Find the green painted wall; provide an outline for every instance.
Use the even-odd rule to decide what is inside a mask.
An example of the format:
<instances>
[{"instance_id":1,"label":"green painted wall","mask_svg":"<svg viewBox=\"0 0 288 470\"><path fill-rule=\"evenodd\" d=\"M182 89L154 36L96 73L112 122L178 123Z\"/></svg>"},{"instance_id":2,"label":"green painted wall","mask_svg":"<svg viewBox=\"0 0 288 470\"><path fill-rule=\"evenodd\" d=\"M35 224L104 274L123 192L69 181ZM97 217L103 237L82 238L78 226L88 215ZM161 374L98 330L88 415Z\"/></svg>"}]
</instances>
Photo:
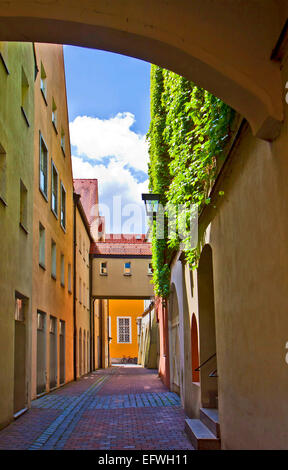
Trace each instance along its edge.
<instances>
[{"instance_id":1,"label":"green painted wall","mask_svg":"<svg viewBox=\"0 0 288 470\"><path fill-rule=\"evenodd\" d=\"M0 395L0 427L4 426L13 418L14 408L14 397L19 391L14 389L15 297L16 291L27 298L25 310L26 360L26 371L30 355L30 331L32 276L32 235L33 191L33 164L34 154L33 145L34 131L33 127L34 117L34 77L35 73L33 47L31 43L0 43L0 186L0 237L1 241L0 260ZM25 231L20 225L20 180L26 188ZM25 384L25 401L27 405L30 393L28 389L29 379L26 373ZM26 119L22 111L21 105L25 108ZM3 186L6 186L6 191L3 195Z\"/></svg>"}]
</instances>

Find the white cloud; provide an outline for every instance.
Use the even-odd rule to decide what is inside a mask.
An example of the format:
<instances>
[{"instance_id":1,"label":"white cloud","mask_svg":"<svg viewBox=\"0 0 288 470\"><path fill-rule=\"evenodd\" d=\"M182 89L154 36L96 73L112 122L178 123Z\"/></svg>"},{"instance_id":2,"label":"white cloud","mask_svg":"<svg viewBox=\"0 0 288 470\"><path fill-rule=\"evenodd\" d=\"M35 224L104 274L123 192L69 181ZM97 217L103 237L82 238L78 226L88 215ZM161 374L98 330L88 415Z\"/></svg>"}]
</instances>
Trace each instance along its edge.
<instances>
[{"instance_id":1,"label":"white cloud","mask_svg":"<svg viewBox=\"0 0 288 470\"><path fill-rule=\"evenodd\" d=\"M115 160L131 166L137 170L141 170L147 173L148 153L148 146L145 135L138 134L131 130L131 127L135 121L135 116L129 112L119 113L117 115L106 120L102 120L98 118L86 116L77 116L74 121L70 123L70 136L72 145L76 147L78 155L85 155L91 159L95 159L101 161L102 158L114 156Z\"/></svg>"},{"instance_id":2,"label":"white cloud","mask_svg":"<svg viewBox=\"0 0 288 470\"><path fill-rule=\"evenodd\" d=\"M107 226L105 231L117 233L121 232L125 223L129 219L129 210L132 209L130 216L133 216L133 210L137 222L135 228L127 229L127 223L124 227L126 232L145 233L146 229L145 222L145 211L144 204L141 198L141 194L148 191L148 179L143 182L138 182L128 169L124 168L125 162L118 161L113 157L106 168L103 164L93 165L89 162L85 161L80 157L72 156L73 174L73 178L98 178L99 202L109 208L110 212L110 227L108 227L108 216L105 214ZM121 196L121 210L118 209ZM122 211L122 217L119 216Z\"/></svg>"}]
</instances>

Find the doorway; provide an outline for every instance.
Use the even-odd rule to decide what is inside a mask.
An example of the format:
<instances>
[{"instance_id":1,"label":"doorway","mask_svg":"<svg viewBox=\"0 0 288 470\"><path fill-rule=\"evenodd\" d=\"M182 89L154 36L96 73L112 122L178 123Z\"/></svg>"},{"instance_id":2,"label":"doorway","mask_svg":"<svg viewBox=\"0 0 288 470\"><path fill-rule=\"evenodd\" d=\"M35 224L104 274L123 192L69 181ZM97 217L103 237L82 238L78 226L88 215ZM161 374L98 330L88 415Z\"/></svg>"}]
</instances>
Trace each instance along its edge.
<instances>
[{"instance_id":1,"label":"doorway","mask_svg":"<svg viewBox=\"0 0 288 470\"><path fill-rule=\"evenodd\" d=\"M60 369L59 373L60 377L60 384L64 384L65 382L65 321L60 321L60 330L59 334L60 338L59 343L59 347L60 365Z\"/></svg>"},{"instance_id":2,"label":"doorway","mask_svg":"<svg viewBox=\"0 0 288 470\"><path fill-rule=\"evenodd\" d=\"M47 377L46 368L46 313L38 311L37 314L37 395L46 392L46 381Z\"/></svg>"},{"instance_id":3,"label":"doorway","mask_svg":"<svg viewBox=\"0 0 288 470\"><path fill-rule=\"evenodd\" d=\"M50 379L49 384L51 389L55 388L57 385L57 320L55 317L51 316L50 317L49 341L50 348L49 367L49 373Z\"/></svg>"},{"instance_id":4,"label":"doorway","mask_svg":"<svg viewBox=\"0 0 288 470\"><path fill-rule=\"evenodd\" d=\"M216 337L215 320L214 291L213 272L212 249L210 245L205 245L200 256L199 266L197 274L198 280L199 319L200 355L200 364L199 368L200 372L201 396L202 406L208 408L218 408L218 390L217 367Z\"/></svg>"},{"instance_id":5,"label":"doorway","mask_svg":"<svg viewBox=\"0 0 288 470\"><path fill-rule=\"evenodd\" d=\"M14 414L16 414L27 407L26 378L26 327L25 318L27 310L28 299L16 293L15 296L15 325L14 348Z\"/></svg>"}]
</instances>

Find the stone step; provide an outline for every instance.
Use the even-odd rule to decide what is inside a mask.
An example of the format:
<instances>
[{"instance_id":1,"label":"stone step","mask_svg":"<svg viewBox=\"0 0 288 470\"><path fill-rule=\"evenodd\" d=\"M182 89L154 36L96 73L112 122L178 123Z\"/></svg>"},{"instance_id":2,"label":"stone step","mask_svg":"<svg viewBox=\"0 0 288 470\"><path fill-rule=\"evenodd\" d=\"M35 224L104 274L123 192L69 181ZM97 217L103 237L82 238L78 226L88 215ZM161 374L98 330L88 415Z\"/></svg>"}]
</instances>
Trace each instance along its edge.
<instances>
[{"instance_id":1,"label":"stone step","mask_svg":"<svg viewBox=\"0 0 288 470\"><path fill-rule=\"evenodd\" d=\"M220 438L220 431L219 418L218 409L214 408L200 408L200 419L217 438Z\"/></svg>"},{"instance_id":2,"label":"stone step","mask_svg":"<svg viewBox=\"0 0 288 470\"><path fill-rule=\"evenodd\" d=\"M221 443L220 439L215 436L200 419L185 419L185 430L195 450L219 450L221 447Z\"/></svg>"}]
</instances>

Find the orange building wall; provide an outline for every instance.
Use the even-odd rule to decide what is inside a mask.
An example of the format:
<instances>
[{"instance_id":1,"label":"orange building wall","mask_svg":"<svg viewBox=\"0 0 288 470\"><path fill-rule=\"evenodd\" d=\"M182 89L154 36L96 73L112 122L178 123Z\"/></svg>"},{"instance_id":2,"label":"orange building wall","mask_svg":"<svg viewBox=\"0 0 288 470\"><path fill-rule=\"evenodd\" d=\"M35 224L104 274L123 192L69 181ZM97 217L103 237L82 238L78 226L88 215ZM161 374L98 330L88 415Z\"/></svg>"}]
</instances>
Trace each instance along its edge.
<instances>
[{"instance_id":1,"label":"orange building wall","mask_svg":"<svg viewBox=\"0 0 288 470\"><path fill-rule=\"evenodd\" d=\"M109 315L111 319L111 335L112 339L110 343L110 357L112 361L114 357L115 358L122 358L123 356L138 357L138 349L137 326L136 319L142 315L144 311L144 300L128 300L124 299L116 300L109 300ZM117 343L117 316L131 317L132 343Z\"/></svg>"}]
</instances>

